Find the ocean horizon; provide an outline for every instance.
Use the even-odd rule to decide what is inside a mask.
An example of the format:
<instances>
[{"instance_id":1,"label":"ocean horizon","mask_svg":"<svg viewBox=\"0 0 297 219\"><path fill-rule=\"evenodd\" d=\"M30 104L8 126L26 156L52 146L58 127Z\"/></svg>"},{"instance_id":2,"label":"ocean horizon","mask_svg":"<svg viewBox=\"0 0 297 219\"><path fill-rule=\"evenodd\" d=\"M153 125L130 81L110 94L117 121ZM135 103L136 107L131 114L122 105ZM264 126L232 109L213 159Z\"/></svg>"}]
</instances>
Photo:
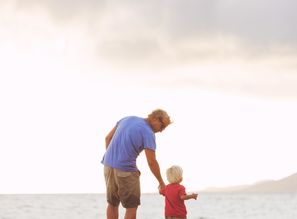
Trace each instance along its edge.
<instances>
[{"instance_id":1,"label":"ocean horizon","mask_svg":"<svg viewBox=\"0 0 297 219\"><path fill-rule=\"evenodd\" d=\"M188 214L188 219L297 219L297 193L209 193L201 192L197 200L187 200L186 203ZM0 195L0 219L105 219L105 214L106 204L105 193L101 194L4 194ZM144 193L141 198L141 204L138 210L137 218L142 219L160 219L164 218L164 197L155 193ZM124 213L124 209L120 207L120 218L123 218Z\"/></svg>"}]
</instances>

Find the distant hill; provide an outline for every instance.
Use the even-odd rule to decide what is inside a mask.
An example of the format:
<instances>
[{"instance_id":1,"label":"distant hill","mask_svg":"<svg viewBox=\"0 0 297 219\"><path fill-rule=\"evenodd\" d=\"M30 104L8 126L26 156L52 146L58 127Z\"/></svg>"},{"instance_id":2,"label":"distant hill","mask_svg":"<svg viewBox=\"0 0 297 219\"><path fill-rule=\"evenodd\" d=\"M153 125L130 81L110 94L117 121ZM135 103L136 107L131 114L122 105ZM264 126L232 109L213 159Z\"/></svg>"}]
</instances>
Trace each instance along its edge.
<instances>
[{"instance_id":1,"label":"distant hill","mask_svg":"<svg viewBox=\"0 0 297 219\"><path fill-rule=\"evenodd\" d=\"M208 188L202 191L207 192L297 192L297 173L296 173L284 178L283 178L279 180L270 180L258 182L254 184L250 185L245 185L229 187L220 187L222 188L212 187Z\"/></svg>"}]
</instances>

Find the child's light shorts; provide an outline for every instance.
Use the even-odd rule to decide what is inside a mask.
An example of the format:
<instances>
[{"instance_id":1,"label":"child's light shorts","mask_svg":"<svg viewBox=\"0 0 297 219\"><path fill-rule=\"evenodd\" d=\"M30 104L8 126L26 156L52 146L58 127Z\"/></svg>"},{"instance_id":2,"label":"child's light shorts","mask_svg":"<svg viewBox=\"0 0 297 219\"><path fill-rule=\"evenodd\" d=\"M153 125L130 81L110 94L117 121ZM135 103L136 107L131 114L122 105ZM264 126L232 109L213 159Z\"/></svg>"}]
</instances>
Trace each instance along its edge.
<instances>
[{"instance_id":1,"label":"child's light shorts","mask_svg":"<svg viewBox=\"0 0 297 219\"><path fill-rule=\"evenodd\" d=\"M188 219L185 217L186 218L174 217L168 216L170 217L166 216L165 219Z\"/></svg>"}]
</instances>

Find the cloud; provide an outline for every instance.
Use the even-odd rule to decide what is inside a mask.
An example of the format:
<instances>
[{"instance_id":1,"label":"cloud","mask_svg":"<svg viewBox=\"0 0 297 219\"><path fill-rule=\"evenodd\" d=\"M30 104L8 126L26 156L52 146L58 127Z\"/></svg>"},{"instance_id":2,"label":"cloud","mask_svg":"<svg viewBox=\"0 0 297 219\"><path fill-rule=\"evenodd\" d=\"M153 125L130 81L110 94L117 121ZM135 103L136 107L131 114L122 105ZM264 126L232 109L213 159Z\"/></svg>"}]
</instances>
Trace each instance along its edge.
<instances>
[{"instance_id":1,"label":"cloud","mask_svg":"<svg viewBox=\"0 0 297 219\"><path fill-rule=\"evenodd\" d=\"M23 10L42 9L46 10L51 14L53 18L64 22L65 20L68 21L74 20L78 17L80 18L84 17L86 18L95 16L93 14L99 15L104 10L105 6L105 0L87 0L85 1L73 0L24 0L26 1L20 0L15 0L15 5L14 3L15 8L19 10Z\"/></svg>"},{"instance_id":2,"label":"cloud","mask_svg":"<svg viewBox=\"0 0 297 219\"><path fill-rule=\"evenodd\" d=\"M287 44L288 42L296 45L297 34L295 21L297 17L295 12L297 8L297 2L290 0L281 1L275 0L270 1L268 0L257 1L253 0L247 2L229 1L229 5L228 3L221 4L220 17L220 27L223 32L234 34L243 38L252 43L256 43L258 47L262 44L267 45L278 43L282 43Z\"/></svg>"},{"instance_id":3,"label":"cloud","mask_svg":"<svg viewBox=\"0 0 297 219\"><path fill-rule=\"evenodd\" d=\"M297 56L297 29L294 21L297 17L295 11L297 3L289 0L281 1L250 1L246 2L226 1L181 1L173 0L160 3L156 1L136 3L121 4L117 6L110 4L107 8L104 16L94 35L97 40L99 55L107 57L113 61L126 60L142 60L142 64L147 62L156 63L156 60L162 60L162 63L180 63L187 61L198 63L206 59L214 58L229 59L236 57L248 58L271 55L281 49L283 54Z\"/></svg>"},{"instance_id":4,"label":"cloud","mask_svg":"<svg viewBox=\"0 0 297 219\"><path fill-rule=\"evenodd\" d=\"M144 34L150 36L153 40L160 36L169 39L172 43L186 40L193 38L199 39L211 36L230 36L238 38L252 46L263 47L275 44L288 44L296 46L297 38L297 15L295 12L297 8L297 2L290 0L265 0L259 1L253 0L249 1L215 0L204 1L200 0L190 0L186 1L176 0L159 1L155 0L145 1L132 1L132 0L120 2L112 0L88 0L84 1L74 0L16 0L15 6L18 8L30 9L38 6L46 9L57 19L63 20L65 19L70 22L78 17L87 20L90 26L99 32L104 31L106 27L108 32L119 37L119 41L125 43L122 39L127 35L132 36L136 42L139 36ZM110 32L109 25L114 28Z\"/></svg>"},{"instance_id":5,"label":"cloud","mask_svg":"<svg viewBox=\"0 0 297 219\"><path fill-rule=\"evenodd\" d=\"M21 44L34 47L38 51L42 48L42 44L46 44L53 55L57 49L64 57L75 57L74 63L82 62L82 54L91 70L98 73L97 69L106 69L114 74L126 74L128 79L137 77L149 84L161 78L161 82L182 84L207 85L218 87L225 86L248 90L257 90L261 83L272 89L278 86L277 90L284 90L288 93L295 93L295 89L297 62L297 30L296 26L297 14L295 14L297 3L291 0L278 1L274 0L251 1L239 2L231 0L212 0L206 1L188 0L142 1L88 0L84 1L54 0L29 0L25 1L15 0L12 4L17 16L13 17L11 23L17 21L21 28L16 25L7 25L7 30L18 34L13 37ZM28 34L27 38L19 38L19 34ZM28 20L24 19L26 14L31 17ZM2 5L9 3L1 1ZM269 81L265 78L270 76Z\"/></svg>"}]
</instances>

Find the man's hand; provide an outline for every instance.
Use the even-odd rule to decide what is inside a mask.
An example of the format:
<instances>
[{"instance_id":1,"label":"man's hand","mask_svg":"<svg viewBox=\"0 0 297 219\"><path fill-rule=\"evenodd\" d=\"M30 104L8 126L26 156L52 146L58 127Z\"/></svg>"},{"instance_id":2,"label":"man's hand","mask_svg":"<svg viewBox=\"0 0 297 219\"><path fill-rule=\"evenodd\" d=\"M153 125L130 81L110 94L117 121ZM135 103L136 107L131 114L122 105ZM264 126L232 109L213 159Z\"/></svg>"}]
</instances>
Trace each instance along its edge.
<instances>
[{"instance_id":1,"label":"man's hand","mask_svg":"<svg viewBox=\"0 0 297 219\"><path fill-rule=\"evenodd\" d=\"M161 186L161 184L158 186L159 194L164 195L164 193L163 193L165 188L165 184L162 184Z\"/></svg>"},{"instance_id":2,"label":"man's hand","mask_svg":"<svg viewBox=\"0 0 297 219\"><path fill-rule=\"evenodd\" d=\"M162 184L159 184L158 188L159 190L163 190L165 188L165 184L164 183L160 183Z\"/></svg>"}]
</instances>

